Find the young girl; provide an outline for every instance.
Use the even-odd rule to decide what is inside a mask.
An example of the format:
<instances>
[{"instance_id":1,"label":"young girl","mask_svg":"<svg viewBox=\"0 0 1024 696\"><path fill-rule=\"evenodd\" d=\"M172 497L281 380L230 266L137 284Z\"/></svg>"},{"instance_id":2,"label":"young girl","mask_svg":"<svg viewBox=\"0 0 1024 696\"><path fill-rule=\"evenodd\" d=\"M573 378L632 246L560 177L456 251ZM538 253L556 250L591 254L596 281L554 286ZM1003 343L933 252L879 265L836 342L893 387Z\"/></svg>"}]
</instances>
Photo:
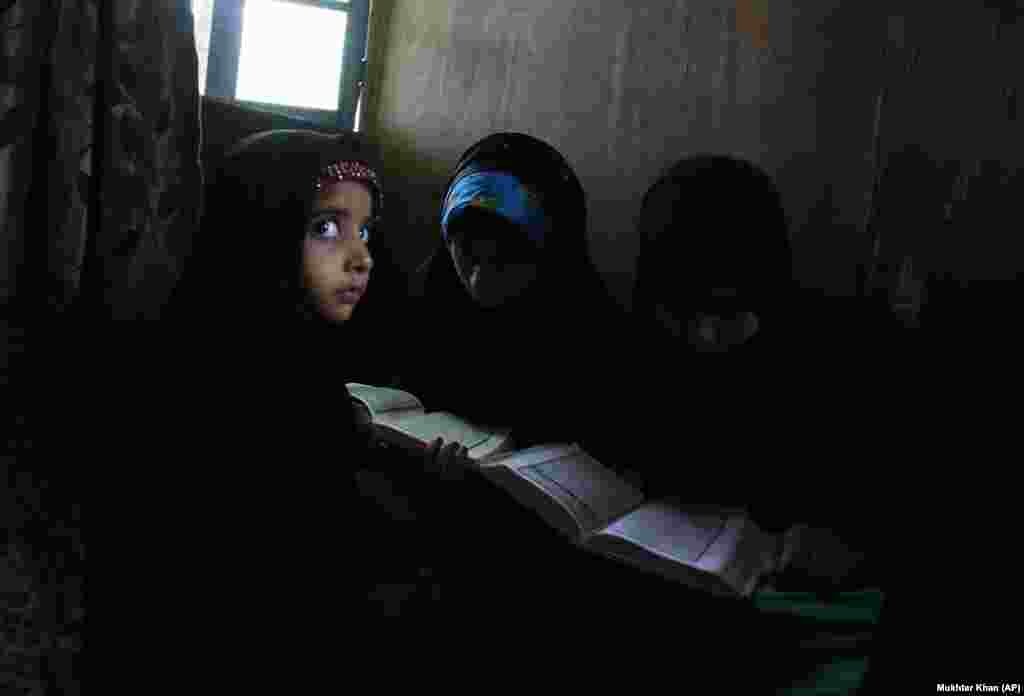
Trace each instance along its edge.
<instances>
[{"instance_id":1,"label":"young girl","mask_svg":"<svg viewBox=\"0 0 1024 696\"><path fill-rule=\"evenodd\" d=\"M380 221L383 199L379 178L367 161L373 161L375 152L365 140L354 136L331 136L310 131L280 130L260 133L245 138L229 150L220 166L209 174L205 194L203 223L177 295L176 315L194 322L198 316L217 326L250 329L285 324L314 331L337 328L358 315L356 308L365 303L370 275L381 249L371 248L373 231Z\"/></svg>"},{"instance_id":2,"label":"young girl","mask_svg":"<svg viewBox=\"0 0 1024 696\"><path fill-rule=\"evenodd\" d=\"M413 295L417 303L417 316L440 327L418 353L417 368L408 374L408 387L432 409L451 410L473 420L510 428L520 445L565 438L586 444L591 435L585 413L593 385L590 356L607 351L623 316L588 257L585 196L580 182L564 157L547 143L522 133L498 133L482 139L463 154L449 181L440 217L440 247L418 270ZM428 335L428 324L419 335Z\"/></svg>"},{"instance_id":3,"label":"young girl","mask_svg":"<svg viewBox=\"0 0 1024 696\"><path fill-rule=\"evenodd\" d=\"M209 183L202 233L178 311L195 340L193 384L200 388L212 419L205 440L225 444L225 468L234 469L240 490L259 490L269 515L303 535L348 527L362 531L346 535L344 578L353 582L350 596L365 596L372 586L388 582L415 586L421 569L433 561L416 541L423 514L404 525L369 501L355 483L356 472L386 469L422 498L437 493L430 476L395 476L394 471L427 472L458 455L458 447L435 444L419 460L399 463L382 455L355 421L345 383L368 379L364 368L389 342L387 336L374 335L357 319L373 289L378 254L372 243L384 210L384 194L370 145L355 136L330 136L304 131L271 131L246 138L233 148ZM331 546L326 543L310 550L319 555ZM341 473L341 486L325 484ZM243 464L251 455L262 465Z\"/></svg>"},{"instance_id":4,"label":"young girl","mask_svg":"<svg viewBox=\"0 0 1024 696\"><path fill-rule=\"evenodd\" d=\"M774 449L780 410L766 401L780 398L781 376L800 347L792 331L792 304L795 294L786 219L778 192L768 176L748 162L729 157L706 155L680 160L659 177L643 197L638 226L643 245L637 263L633 309L643 359L633 360L649 382L657 382L680 399L685 407L687 450L696 455L714 451L715 462L742 462L744 478L738 480L720 466L679 467L651 462L644 473L654 492L692 492L725 497L717 502L747 502L743 497L757 488L749 459L754 452ZM659 428L662 423L636 422L637 429ZM675 411L663 414L666 420L679 417Z\"/></svg>"},{"instance_id":5,"label":"young girl","mask_svg":"<svg viewBox=\"0 0 1024 696\"><path fill-rule=\"evenodd\" d=\"M449 410L473 421L510 428L518 447L555 442L575 442L600 461L616 468L609 454L618 432L605 430L596 413L619 410L627 404L609 401L611 383L631 377L622 357L624 315L608 294L587 250L586 203L583 187L565 158L547 143L522 133L497 133L470 147L454 168L440 213L440 248L417 272L417 316L428 322L418 334L432 337L419 350L419 369L407 376L409 389L432 409ZM565 627L580 644L592 647L633 620L639 604L626 587L637 576L634 570L576 549L533 513L487 482L468 475L455 517L463 523L452 537L461 549L461 573L452 614L469 622L540 629Z\"/></svg>"},{"instance_id":6,"label":"young girl","mask_svg":"<svg viewBox=\"0 0 1024 696\"><path fill-rule=\"evenodd\" d=\"M868 457L849 462L843 458L864 445L849 433L857 424L845 412L853 385L840 373L856 372L857 365L840 359L839 335L854 336L868 327L836 311L812 311L793 284L786 218L772 179L752 163L726 156L702 155L678 161L647 191L640 216L640 231L648 241L640 254L634 308L639 332L646 336L649 378L687 401L684 447L675 442L654 449L644 472L651 494L746 508L761 527L779 533L801 522L802 543L787 572L773 580L780 591L759 592L752 602L760 613L748 617L750 626L775 639L770 667L761 672L763 685L804 682L842 694L854 689L864 673L870 636L878 621L882 595L877 589L885 577L863 561L865 547L872 557L880 550L873 532L880 520L868 513L865 491L877 485ZM634 423L634 433L671 427L676 413ZM810 627L777 622L799 613L813 620ZM794 647L795 642L808 646L806 660ZM814 635L815 622L820 633L833 632L828 641Z\"/></svg>"},{"instance_id":7,"label":"young girl","mask_svg":"<svg viewBox=\"0 0 1024 696\"><path fill-rule=\"evenodd\" d=\"M882 359L895 343L894 326L848 299L822 300L794 284L787 221L777 189L768 175L751 163L727 156L701 155L678 161L648 189L640 216L640 231L648 240L638 262L634 313L652 348L645 353L657 379L688 397L694 452L709 453L716 465L694 470L649 469L651 484L663 491L700 490L751 509L765 528L780 531L799 521L835 529L857 547L876 546L878 540L863 519L863 506L885 474L874 465L879 447L900 437L877 394L888 386ZM845 495L827 496L821 486L822 458L828 458L831 472L843 472Z\"/></svg>"}]
</instances>

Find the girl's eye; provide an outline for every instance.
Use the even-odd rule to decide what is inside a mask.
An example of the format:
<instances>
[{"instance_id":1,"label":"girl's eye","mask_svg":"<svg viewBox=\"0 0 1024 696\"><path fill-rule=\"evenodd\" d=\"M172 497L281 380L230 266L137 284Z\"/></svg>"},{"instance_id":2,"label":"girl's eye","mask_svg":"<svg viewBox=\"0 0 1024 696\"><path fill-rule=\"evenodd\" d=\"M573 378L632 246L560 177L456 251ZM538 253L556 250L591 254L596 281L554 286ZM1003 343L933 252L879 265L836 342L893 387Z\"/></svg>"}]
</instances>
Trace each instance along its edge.
<instances>
[{"instance_id":1,"label":"girl's eye","mask_svg":"<svg viewBox=\"0 0 1024 696\"><path fill-rule=\"evenodd\" d=\"M317 239L337 239L340 235L340 231L337 222L332 219L321 219L314 222L311 227L311 236Z\"/></svg>"},{"instance_id":2,"label":"girl's eye","mask_svg":"<svg viewBox=\"0 0 1024 696\"><path fill-rule=\"evenodd\" d=\"M369 242L373 224L369 222L361 226L355 235L350 232L343 231L338 221L333 217L324 217L319 219L314 219L310 224L309 233L310 238L323 241L336 241L341 239L346 236L350 237L355 236L363 242Z\"/></svg>"}]
</instances>

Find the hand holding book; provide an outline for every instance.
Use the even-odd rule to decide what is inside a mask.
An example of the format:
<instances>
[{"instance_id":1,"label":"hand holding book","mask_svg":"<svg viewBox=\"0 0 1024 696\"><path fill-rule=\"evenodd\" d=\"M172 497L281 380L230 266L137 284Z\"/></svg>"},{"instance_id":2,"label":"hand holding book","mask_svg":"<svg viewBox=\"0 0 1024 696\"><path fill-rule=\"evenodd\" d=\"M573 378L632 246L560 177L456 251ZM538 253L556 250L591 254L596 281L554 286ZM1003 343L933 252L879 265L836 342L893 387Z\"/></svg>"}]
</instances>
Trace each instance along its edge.
<instances>
[{"instance_id":1,"label":"hand holding book","mask_svg":"<svg viewBox=\"0 0 1024 696\"><path fill-rule=\"evenodd\" d=\"M456 441L445 443L444 438L438 437L427 447L425 454L425 470L429 473L437 475L443 481L461 480L471 462L468 448Z\"/></svg>"},{"instance_id":2,"label":"hand holding book","mask_svg":"<svg viewBox=\"0 0 1024 696\"><path fill-rule=\"evenodd\" d=\"M471 459L480 460L510 449L513 444L508 430L496 430L473 423L457 415L445 412L427 412L420 401L413 395L398 389L377 387L350 382L347 386L355 408L357 420L364 425L372 426L376 441L417 453L427 448L440 437L447 443L458 443L465 446Z\"/></svg>"},{"instance_id":3,"label":"hand holding book","mask_svg":"<svg viewBox=\"0 0 1024 696\"><path fill-rule=\"evenodd\" d=\"M715 506L685 505L675 501L650 499L637 487L573 443L553 443L518 449L509 432L482 427L448 412L427 412L416 397L403 391L349 383L349 391L365 422L372 425L378 441L425 457L426 471L444 481L459 479L464 471L492 484L564 536L567 541L589 551L704 591L734 597L749 597L764 578L776 570L780 546L778 538L759 529L743 511ZM464 496L450 497L445 487L432 499L439 504L437 520L449 523L450 539L463 539L467 516L459 512Z\"/></svg>"}]
</instances>

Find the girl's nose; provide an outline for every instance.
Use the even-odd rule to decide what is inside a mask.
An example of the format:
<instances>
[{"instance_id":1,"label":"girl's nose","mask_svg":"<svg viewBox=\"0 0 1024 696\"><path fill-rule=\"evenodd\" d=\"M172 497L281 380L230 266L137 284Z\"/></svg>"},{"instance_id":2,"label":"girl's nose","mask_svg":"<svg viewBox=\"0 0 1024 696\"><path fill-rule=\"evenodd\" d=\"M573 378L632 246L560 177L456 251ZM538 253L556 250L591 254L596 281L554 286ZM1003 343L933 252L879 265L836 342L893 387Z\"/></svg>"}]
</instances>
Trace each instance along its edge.
<instances>
[{"instance_id":1,"label":"girl's nose","mask_svg":"<svg viewBox=\"0 0 1024 696\"><path fill-rule=\"evenodd\" d=\"M368 274L373 266L373 260L368 248L364 242L360 241L354 245L353 252L346 256L345 271L351 273Z\"/></svg>"}]
</instances>

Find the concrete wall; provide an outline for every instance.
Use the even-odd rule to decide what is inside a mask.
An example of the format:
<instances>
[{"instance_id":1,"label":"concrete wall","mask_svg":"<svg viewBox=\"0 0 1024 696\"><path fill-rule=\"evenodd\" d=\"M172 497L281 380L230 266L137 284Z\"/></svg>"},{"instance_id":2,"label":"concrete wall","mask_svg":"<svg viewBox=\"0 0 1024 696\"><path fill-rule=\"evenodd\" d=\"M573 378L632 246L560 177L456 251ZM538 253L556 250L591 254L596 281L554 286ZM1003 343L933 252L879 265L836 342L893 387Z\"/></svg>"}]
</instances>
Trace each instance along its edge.
<instances>
[{"instance_id":1,"label":"concrete wall","mask_svg":"<svg viewBox=\"0 0 1024 696\"><path fill-rule=\"evenodd\" d=\"M389 208L396 251L411 266L436 242L438 207L447 170L470 143L496 130L524 131L553 143L576 167L590 198L591 252L614 294L628 305L638 238L633 225L642 193L667 164L693 151L727 152L753 159L775 176L792 218L797 274L803 285L842 295L854 292L856 264L870 248L863 227L874 171L871 153L879 94L886 90L880 121L882 163L894 165L883 181L885 208L877 217L887 255L913 252L919 269L999 278L1017 271L1018 245L993 216L1021 187L1022 143L1014 103L1020 90L1024 28L1015 11L957 2L946 5L779 0L607 2L513 0L374 0L367 126L388 149L388 185L404 205ZM946 206L967 183L974 201L987 190L990 204Z\"/></svg>"}]
</instances>

